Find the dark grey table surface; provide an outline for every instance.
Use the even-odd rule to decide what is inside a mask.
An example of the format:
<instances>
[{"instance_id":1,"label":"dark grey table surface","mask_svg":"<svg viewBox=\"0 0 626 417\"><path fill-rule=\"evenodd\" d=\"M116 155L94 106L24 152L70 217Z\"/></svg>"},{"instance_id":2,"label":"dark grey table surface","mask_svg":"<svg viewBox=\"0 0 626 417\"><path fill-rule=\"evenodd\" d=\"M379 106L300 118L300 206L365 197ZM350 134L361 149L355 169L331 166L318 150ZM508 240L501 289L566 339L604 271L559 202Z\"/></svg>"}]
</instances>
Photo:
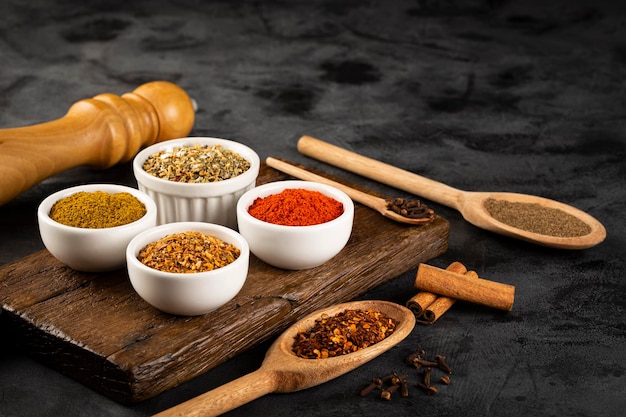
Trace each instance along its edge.
<instances>
[{"instance_id":1,"label":"dark grey table surface","mask_svg":"<svg viewBox=\"0 0 626 417\"><path fill-rule=\"evenodd\" d=\"M418 326L406 340L383 356L331 382L297 393L268 395L229 413L234 416L443 415L516 415L616 416L626 407L624 219L626 208L626 16L623 1L285 1L281 2L177 1L4 1L0 7L0 128L29 125L61 117L73 102L105 92L121 94L157 78L178 83L198 101L199 109L192 135L230 138L252 146L262 157L278 156L338 175L391 196L403 193L299 155L295 145L301 135L308 134L464 190L507 191L539 195L571 204L595 216L607 227L607 240L595 247L577 252L549 249L492 234L467 224L455 210L426 202L450 222L449 250L429 263L443 268L456 259L486 278L517 286L514 310L506 313L459 302L433 326ZM259 368L269 342L243 354L193 380L145 402L129 406L116 403L21 353L18 344L3 337L0 359L0 416L143 416L158 412ZM83 166L52 177L0 208L0 265L43 249L36 223L36 206L50 192L80 183L111 182L135 185L129 163L100 171ZM384 402L374 396L362 398L356 393L369 379L392 370L409 373L417 382L417 371L403 365L404 356L418 348L448 356L454 371L451 385L428 397L412 388L411 397ZM404 303L411 296L415 269L362 296Z\"/></svg>"}]
</instances>

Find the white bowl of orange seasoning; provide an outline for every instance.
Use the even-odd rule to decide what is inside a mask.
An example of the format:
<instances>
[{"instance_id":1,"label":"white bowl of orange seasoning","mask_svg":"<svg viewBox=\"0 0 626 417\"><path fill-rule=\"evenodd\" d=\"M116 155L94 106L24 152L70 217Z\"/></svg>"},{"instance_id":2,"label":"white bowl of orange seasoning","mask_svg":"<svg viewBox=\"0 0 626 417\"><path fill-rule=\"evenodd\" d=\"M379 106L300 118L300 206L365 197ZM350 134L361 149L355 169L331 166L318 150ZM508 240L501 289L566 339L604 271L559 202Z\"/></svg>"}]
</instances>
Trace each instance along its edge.
<instances>
[{"instance_id":1,"label":"white bowl of orange seasoning","mask_svg":"<svg viewBox=\"0 0 626 417\"><path fill-rule=\"evenodd\" d=\"M247 242L239 233L225 226L201 222L176 222L154 227L139 234L129 243L126 252L127 268L131 284L140 297L154 307L164 312L176 315L193 316L210 313L232 300L242 288L248 275L250 250Z\"/></svg>"},{"instance_id":2,"label":"white bowl of orange seasoning","mask_svg":"<svg viewBox=\"0 0 626 417\"><path fill-rule=\"evenodd\" d=\"M149 195L155 202L158 208L158 224L186 221L208 222L236 229L236 205L239 197L255 186L260 167L260 160L256 152L247 146L231 140L207 137L190 137L161 142L150 146L138 153L133 160L133 170L139 189Z\"/></svg>"},{"instance_id":3,"label":"white bowl of orange seasoning","mask_svg":"<svg viewBox=\"0 0 626 417\"><path fill-rule=\"evenodd\" d=\"M257 187L245 193L239 200L237 206L237 216L239 232L247 241L253 254L268 264L282 269L295 270L310 269L321 265L333 258L345 247L351 235L354 217L354 204L348 195L334 187L320 183L296 180L287 180L268 183Z\"/></svg>"},{"instance_id":4,"label":"white bowl of orange seasoning","mask_svg":"<svg viewBox=\"0 0 626 417\"><path fill-rule=\"evenodd\" d=\"M139 190L122 185L110 184L90 184L67 188L51 194L40 203L37 213L40 235L45 247L56 259L74 269L85 272L103 272L124 268L126 260L126 248L131 239L139 233L156 225L157 209L151 198Z\"/></svg>"}]
</instances>

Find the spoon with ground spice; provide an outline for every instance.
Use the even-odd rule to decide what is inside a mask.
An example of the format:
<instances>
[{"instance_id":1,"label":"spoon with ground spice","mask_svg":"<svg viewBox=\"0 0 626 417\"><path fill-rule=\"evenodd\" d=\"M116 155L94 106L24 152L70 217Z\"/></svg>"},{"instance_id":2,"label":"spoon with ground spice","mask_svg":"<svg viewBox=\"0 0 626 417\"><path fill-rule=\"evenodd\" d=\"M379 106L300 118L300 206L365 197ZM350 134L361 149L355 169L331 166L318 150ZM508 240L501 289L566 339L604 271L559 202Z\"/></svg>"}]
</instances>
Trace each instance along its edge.
<instances>
[{"instance_id":1,"label":"spoon with ground spice","mask_svg":"<svg viewBox=\"0 0 626 417\"><path fill-rule=\"evenodd\" d=\"M545 246L563 249L585 249L601 243L606 238L606 230L600 222L590 215L570 205L542 197L524 194L505 192L471 192L463 191L413 173L355 153L309 136L304 136L299 139L297 146L302 154L423 197L427 199L458 210L467 221L476 226L496 233Z\"/></svg>"},{"instance_id":2,"label":"spoon with ground spice","mask_svg":"<svg viewBox=\"0 0 626 417\"><path fill-rule=\"evenodd\" d=\"M399 222L414 225L418 225L431 222L434 218L434 211L417 200L395 199L386 199L363 192L334 181L278 159L270 157L265 160L267 165L301 180L307 180L326 184L339 189L347 194L351 199L377 211L386 217Z\"/></svg>"},{"instance_id":3,"label":"spoon with ground spice","mask_svg":"<svg viewBox=\"0 0 626 417\"><path fill-rule=\"evenodd\" d=\"M159 413L156 417L184 416L186 417L219 415L270 393L284 393L297 391L312 387L328 381L346 373L371 360L397 344L410 334L415 324L414 314L406 307L386 301L364 300L339 304L313 312L286 329L270 347L259 369L253 372L171 408ZM331 320L341 317L343 321L353 322L355 326L353 332L357 334L353 345L357 347L355 351L339 353L336 356L312 359L297 353L302 335L321 333L313 331L324 325L324 320ZM384 338L366 347L360 347L357 340L367 340L378 335L382 330L385 334ZM341 334L331 332L331 337L341 337ZM368 323L369 329L357 323ZM327 343L330 350L334 344Z\"/></svg>"}]
</instances>

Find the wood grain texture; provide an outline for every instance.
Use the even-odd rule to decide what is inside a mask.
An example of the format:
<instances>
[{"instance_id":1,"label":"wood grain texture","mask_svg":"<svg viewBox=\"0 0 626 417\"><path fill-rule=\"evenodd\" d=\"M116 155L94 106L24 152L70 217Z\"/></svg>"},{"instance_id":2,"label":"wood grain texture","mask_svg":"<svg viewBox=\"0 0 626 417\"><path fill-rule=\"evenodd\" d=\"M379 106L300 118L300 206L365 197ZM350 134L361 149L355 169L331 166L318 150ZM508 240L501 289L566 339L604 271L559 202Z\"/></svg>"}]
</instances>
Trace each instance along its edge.
<instances>
[{"instance_id":1,"label":"wood grain texture","mask_svg":"<svg viewBox=\"0 0 626 417\"><path fill-rule=\"evenodd\" d=\"M315 310L352 299L447 251L449 223L438 215L432 223L421 226L409 226L396 223L357 203L352 236L343 251L324 265L305 271L290 271L273 268L251 255L250 272L245 285L233 300L214 312L198 317L179 317L160 312L147 304L132 289L125 270L97 274L76 272L63 265L44 250L3 266L0 270L0 279L3 327L8 326L19 344L32 356L118 402L129 403L145 400L193 378L274 336L305 315ZM258 180L259 184L288 178L263 164Z\"/></svg>"}]
</instances>

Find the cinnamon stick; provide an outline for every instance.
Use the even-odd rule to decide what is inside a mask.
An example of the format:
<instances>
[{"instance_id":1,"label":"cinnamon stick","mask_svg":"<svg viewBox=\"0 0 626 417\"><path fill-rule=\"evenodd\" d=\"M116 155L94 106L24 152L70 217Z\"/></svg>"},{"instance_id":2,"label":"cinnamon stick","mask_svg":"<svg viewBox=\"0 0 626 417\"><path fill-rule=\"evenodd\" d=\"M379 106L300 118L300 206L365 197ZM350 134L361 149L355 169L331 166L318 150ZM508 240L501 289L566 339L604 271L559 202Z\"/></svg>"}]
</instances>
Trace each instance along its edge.
<instances>
[{"instance_id":1,"label":"cinnamon stick","mask_svg":"<svg viewBox=\"0 0 626 417\"><path fill-rule=\"evenodd\" d=\"M416 318L420 318L424 313L429 306L438 298L438 295L434 293L426 291L420 291L414 296L406 302L406 307L410 309L414 314ZM455 261L449 265L446 269L448 271L463 273L467 271L466 267L461 263Z\"/></svg>"},{"instance_id":2,"label":"cinnamon stick","mask_svg":"<svg viewBox=\"0 0 626 417\"><path fill-rule=\"evenodd\" d=\"M440 296L426 308L423 313L421 322L428 324L432 324L448 310L456 301L456 299L449 297L444 296ZM478 278L478 274L474 270L466 271L464 275L473 278Z\"/></svg>"},{"instance_id":3,"label":"cinnamon stick","mask_svg":"<svg viewBox=\"0 0 626 417\"><path fill-rule=\"evenodd\" d=\"M419 318L428 307L435 301L438 296L435 294L425 291L421 291L407 301L406 306L408 308L413 312L416 318Z\"/></svg>"},{"instance_id":4,"label":"cinnamon stick","mask_svg":"<svg viewBox=\"0 0 626 417\"><path fill-rule=\"evenodd\" d=\"M510 285L496 282L480 278L474 278L458 273L445 270L422 263L419 266L414 286L421 290L447 297L466 301L508 311L512 310L514 299L515 287Z\"/></svg>"}]
</instances>

